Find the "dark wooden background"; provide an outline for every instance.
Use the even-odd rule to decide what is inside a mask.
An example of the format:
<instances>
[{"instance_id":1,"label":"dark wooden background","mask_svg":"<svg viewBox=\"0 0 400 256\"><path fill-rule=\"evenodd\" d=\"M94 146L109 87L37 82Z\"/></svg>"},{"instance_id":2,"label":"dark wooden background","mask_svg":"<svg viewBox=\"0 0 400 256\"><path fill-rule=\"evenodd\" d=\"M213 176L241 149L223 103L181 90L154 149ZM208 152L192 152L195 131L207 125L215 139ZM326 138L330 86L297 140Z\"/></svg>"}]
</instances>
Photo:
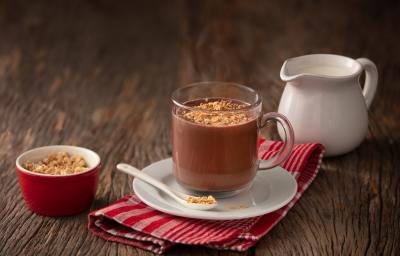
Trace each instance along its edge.
<instances>
[{"instance_id":1,"label":"dark wooden background","mask_svg":"<svg viewBox=\"0 0 400 256\"><path fill-rule=\"evenodd\" d=\"M169 255L397 255L400 250L400 161L399 157L400 117L400 8L399 1L290 1L138 1L124 0L19 1L0 1L0 255L150 255L149 253L129 246L104 241L87 232L87 212L74 217L52 218L39 216L29 211L22 200L14 168L15 157L26 150L38 146L53 144L71 144L91 148L101 155L103 163L96 200L91 209L101 208L131 192L131 178L116 172L114 166L121 161L129 162L140 168L171 155L169 140L169 95L175 88L194 81L221 80L240 82L256 89L264 96L264 111L276 111L283 87L278 75L281 65L286 58L312 53L335 53L354 57L368 57L376 63L380 71L379 87L370 112L370 124L367 138L359 148L347 155L325 160L318 177L300 201L289 213L286 218L254 247L245 253L224 252L198 247L176 246Z\"/></svg>"}]
</instances>

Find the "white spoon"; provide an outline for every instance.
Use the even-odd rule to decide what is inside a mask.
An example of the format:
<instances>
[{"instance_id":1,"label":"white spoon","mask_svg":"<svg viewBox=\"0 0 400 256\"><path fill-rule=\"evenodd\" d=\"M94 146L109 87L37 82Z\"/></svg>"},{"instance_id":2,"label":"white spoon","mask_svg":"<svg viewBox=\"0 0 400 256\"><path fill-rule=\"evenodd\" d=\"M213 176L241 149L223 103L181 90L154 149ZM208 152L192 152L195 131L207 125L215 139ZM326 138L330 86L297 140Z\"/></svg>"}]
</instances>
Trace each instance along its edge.
<instances>
[{"instance_id":1,"label":"white spoon","mask_svg":"<svg viewBox=\"0 0 400 256\"><path fill-rule=\"evenodd\" d=\"M165 185L165 184L142 172L130 165L125 163L117 163L117 169L125 173L141 180L155 187L164 192L185 207L197 210L209 210L217 206L217 202L210 204L190 203L186 200L190 195L185 194L174 190Z\"/></svg>"}]
</instances>

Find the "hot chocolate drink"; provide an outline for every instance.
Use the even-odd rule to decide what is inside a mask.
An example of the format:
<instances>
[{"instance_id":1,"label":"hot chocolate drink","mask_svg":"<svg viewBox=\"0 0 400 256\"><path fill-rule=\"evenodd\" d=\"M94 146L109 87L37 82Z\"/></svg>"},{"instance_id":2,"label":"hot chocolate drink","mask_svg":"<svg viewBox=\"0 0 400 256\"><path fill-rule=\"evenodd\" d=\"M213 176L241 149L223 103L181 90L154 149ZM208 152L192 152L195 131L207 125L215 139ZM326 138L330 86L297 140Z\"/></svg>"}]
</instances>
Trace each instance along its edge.
<instances>
[{"instance_id":1,"label":"hot chocolate drink","mask_svg":"<svg viewBox=\"0 0 400 256\"><path fill-rule=\"evenodd\" d=\"M216 82L211 81L196 83L176 89L171 95L172 107L172 143L174 176L180 185L192 191L207 195L211 194L217 197L225 197L234 195L249 187L256 176L256 171L271 169L285 161L290 154L294 141L293 130L288 120L283 116L277 113L262 113L262 101L260 95L250 87L228 82ZM286 136L282 147L278 153L267 160L258 159L257 139L260 131L270 121L274 121L280 124L284 129Z\"/></svg>"},{"instance_id":2,"label":"hot chocolate drink","mask_svg":"<svg viewBox=\"0 0 400 256\"><path fill-rule=\"evenodd\" d=\"M256 174L258 162L257 157L257 140L258 134L257 121L258 115L248 110L249 104L236 100L217 98L195 100L183 103L189 108L179 108L172 112L172 141L174 165L174 174L178 182L186 188L198 191L220 192L237 190L246 187L252 180Z\"/></svg>"}]
</instances>

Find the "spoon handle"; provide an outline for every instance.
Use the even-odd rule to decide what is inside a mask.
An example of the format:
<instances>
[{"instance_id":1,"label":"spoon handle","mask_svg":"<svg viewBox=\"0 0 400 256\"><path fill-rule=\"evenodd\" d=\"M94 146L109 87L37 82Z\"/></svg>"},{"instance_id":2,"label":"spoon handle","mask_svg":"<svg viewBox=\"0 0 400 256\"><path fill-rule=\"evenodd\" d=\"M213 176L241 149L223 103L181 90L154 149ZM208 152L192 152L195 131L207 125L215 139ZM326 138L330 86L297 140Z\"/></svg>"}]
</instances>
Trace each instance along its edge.
<instances>
[{"instance_id":1,"label":"spoon handle","mask_svg":"<svg viewBox=\"0 0 400 256\"><path fill-rule=\"evenodd\" d=\"M159 181L148 175L140 171L136 168L128 164L124 163L120 163L118 164L117 165L117 169L125 173L141 180L161 190L177 200L183 200L183 199L179 197L167 186Z\"/></svg>"}]
</instances>

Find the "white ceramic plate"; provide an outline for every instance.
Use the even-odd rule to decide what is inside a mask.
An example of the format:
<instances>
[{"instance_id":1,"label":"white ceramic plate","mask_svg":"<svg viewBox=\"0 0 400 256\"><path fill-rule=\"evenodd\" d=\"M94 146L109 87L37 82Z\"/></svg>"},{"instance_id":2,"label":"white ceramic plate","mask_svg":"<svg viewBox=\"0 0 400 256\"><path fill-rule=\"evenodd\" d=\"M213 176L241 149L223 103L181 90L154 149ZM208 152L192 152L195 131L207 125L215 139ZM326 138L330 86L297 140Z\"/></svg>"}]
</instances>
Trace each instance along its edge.
<instances>
[{"instance_id":1,"label":"white ceramic plate","mask_svg":"<svg viewBox=\"0 0 400 256\"><path fill-rule=\"evenodd\" d=\"M207 211L203 211L188 209L178 203L162 192L150 185L138 179L134 179L133 184L133 188L138 197L145 203L155 209L173 215L191 218L217 220L225 220L240 219L258 216L277 210L287 204L294 196L297 190L297 182L291 174L280 167L276 167L270 170L258 172L251 188L236 195L229 198L218 199L218 206L214 209ZM143 169L142 171L166 184L176 190L186 192L177 183L172 172L172 159L169 158L152 164Z\"/></svg>"}]
</instances>

